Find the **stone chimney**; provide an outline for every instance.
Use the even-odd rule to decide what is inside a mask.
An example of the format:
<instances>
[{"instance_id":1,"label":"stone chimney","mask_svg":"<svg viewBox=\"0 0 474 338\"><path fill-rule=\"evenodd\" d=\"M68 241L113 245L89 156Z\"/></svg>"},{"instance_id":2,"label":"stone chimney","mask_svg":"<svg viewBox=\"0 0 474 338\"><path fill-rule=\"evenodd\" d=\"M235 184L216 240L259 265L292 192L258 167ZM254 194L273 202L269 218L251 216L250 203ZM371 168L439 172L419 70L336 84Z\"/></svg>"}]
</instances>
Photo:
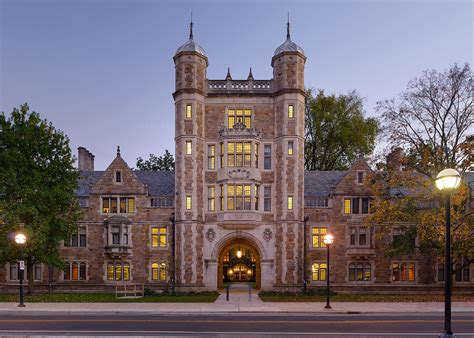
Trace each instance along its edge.
<instances>
[{"instance_id":1,"label":"stone chimney","mask_svg":"<svg viewBox=\"0 0 474 338\"><path fill-rule=\"evenodd\" d=\"M399 147L393 149L391 153L386 157L387 168L394 171L402 171L403 169L403 165L402 161L404 156L403 149Z\"/></svg>"},{"instance_id":2,"label":"stone chimney","mask_svg":"<svg viewBox=\"0 0 474 338\"><path fill-rule=\"evenodd\" d=\"M78 147L78 169L82 171L94 171L94 160L95 156L86 149L87 148L82 147Z\"/></svg>"}]
</instances>

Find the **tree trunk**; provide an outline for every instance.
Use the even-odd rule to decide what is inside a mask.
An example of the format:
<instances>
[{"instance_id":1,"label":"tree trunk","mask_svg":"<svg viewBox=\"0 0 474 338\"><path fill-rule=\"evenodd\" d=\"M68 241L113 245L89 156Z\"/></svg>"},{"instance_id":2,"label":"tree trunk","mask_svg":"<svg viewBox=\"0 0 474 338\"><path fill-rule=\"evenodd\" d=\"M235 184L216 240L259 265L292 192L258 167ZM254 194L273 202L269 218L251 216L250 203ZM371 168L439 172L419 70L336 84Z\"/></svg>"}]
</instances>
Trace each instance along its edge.
<instances>
[{"instance_id":1,"label":"tree trunk","mask_svg":"<svg viewBox=\"0 0 474 338\"><path fill-rule=\"evenodd\" d=\"M29 295L33 294L34 286L34 265L32 260L31 257L28 257L27 260L27 277L28 283L27 294Z\"/></svg>"}]
</instances>

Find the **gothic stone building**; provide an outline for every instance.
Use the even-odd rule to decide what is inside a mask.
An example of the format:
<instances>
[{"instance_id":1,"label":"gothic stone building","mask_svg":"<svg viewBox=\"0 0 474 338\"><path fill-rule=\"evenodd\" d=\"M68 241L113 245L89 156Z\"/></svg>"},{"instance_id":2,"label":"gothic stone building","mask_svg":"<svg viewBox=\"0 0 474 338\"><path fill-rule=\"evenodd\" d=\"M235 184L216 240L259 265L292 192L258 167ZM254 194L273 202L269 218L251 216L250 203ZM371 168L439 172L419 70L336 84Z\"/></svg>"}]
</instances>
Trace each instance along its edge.
<instances>
[{"instance_id":1,"label":"gothic stone building","mask_svg":"<svg viewBox=\"0 0 474 338\"><path fill-rule=\"evenodd\" d=\"M142 283L153 289L166 289L174 285L179 291L216 290L226 282L253 281L260 290L299 290L305 281L311 287L325 286L327 275L326 250L322 237L329 231L334 234L335 242L332 247L331 280L336 289L343 291L381 291L442 289L443 266L435 261L427 265L426 258L415 255L392 258L384 257L384 245L397 235L397 228L378 241L375 236L376 229L365 226L363 222L370 210L371 190L366 179L371 170L364 160L359 158L348 171L304 172L304 72L306 57L302 49L291 40L288 27L287 40L276 49L271 61L273 77L267 80L254 80L251 70L246 80L233 80L229 72L224 80L207 79L208 59L204 50L194 40L191 32L189 40L178 49L174 58L176 75L175 102L175 172L148 172L132 170L122 158L119 149L115 158L105 171L94 171L94 156L84 148L79 148L79 168L83 175L77 193L83 212L77 233L61 249L66 265L63 272L39 264L34 270L38 286L52 287L56 290L97 290L112 289L116 283ZM456 274L456 288L473 287L474 266ZM0 274L6 285L17 283L17 264L7 264Z\"/></svg>"}]
</instances>

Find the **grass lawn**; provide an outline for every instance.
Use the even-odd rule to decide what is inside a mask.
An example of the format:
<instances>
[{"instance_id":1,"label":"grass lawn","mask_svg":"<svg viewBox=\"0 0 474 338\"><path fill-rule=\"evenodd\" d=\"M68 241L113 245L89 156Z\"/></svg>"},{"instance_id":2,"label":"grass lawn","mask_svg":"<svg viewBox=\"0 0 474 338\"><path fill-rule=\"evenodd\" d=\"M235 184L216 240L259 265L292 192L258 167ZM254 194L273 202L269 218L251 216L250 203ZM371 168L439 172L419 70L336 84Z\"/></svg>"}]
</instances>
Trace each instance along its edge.
<instances>
[{"instance_id":1,"label":"grass lawn","mask_svg":"<svg viewBox=\"0 0 474 338\"><path fill-rule=\"evenodd\" d=\"M405 294L397 295L391 294L387 295L381 294L372 294L368 295L356 294L337 294L331 296L331 302L444 302L444 295L434 295L418 294L413 295ZM274 292L261 291L258 296L265 302L326 302L326 296L318 294L310 293L305 294L301 293L279 292ZM452 301L455 302L474 301L474 295L452 295Z\"/></svg>"},{"instance_id":2,"label":"grass lawn","mask_svg":"<svg viewBox=\"0 0 474 338\"><path fill-rule=\"evenodd\" d=\"M160 302L172 303L193 302L214 302L220 294L217 292L199 292L201 293L175 294L174 296L166 294L167 295L161 295L145 296L144 298L130 299L116 299L115 294L109 293L91 293L47 294L35 294L30 296L25 295L25 302L43 302L92 303L137 303ZM19 295L7 294L0 294L0 302L19 302Z\"/></svg>"}]
</instances>

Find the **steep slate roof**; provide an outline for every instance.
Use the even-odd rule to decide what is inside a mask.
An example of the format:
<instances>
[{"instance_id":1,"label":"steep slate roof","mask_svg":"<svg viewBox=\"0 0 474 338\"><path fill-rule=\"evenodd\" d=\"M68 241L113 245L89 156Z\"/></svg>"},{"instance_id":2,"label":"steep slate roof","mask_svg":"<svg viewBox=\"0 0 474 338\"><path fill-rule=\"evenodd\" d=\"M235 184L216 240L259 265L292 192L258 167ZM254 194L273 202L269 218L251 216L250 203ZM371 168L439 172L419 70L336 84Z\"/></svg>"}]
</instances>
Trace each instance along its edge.
<instances>
[{"instance_id":1,"label":"steep slate roof","mask_svg":"<svg viewBox=\"0 0 474 338\"><path fill-rule=\"evenodd\" d=\"M134 171L134 173L140 181L142 183L148 186L148 191L151 196L174 196L174 185L175 175L174 171L165 172L147 171ZM81 171L82 178L78 182L79 186L75 194L79 197L84 197L89 196L90 189L100 178L103 175L104 171Z\"/></svg>"},{"instance_id":2,"label":"steep slate roof","mask_svg":"<svg viewBox=\"0 0 474 338\"><path fill-rule=\"evenodd\" d=\"M333 187L338 183L347 172L348 171L305 171L304 183L305 193L304 191L305 196L320 197L326 197L330 195L331 189Z\"/></svg>"}]
</instances>

